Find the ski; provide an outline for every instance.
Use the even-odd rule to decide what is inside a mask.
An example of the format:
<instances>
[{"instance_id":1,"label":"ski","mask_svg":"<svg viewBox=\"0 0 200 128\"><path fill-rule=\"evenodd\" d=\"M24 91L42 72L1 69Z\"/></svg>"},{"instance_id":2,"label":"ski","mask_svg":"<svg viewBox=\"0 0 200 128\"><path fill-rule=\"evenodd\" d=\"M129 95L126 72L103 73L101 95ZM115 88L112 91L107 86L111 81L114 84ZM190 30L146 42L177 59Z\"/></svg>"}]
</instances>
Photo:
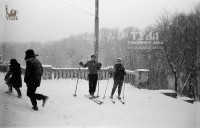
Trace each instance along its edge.
<instances>
[{"instance_id":1,"label":"ski","mask_svg":"<svg viewBox=\"0 0 200 128\"><path fill-rule=\"evenodd\" d=\"M98 99L99 97L100 96L95 96L97 97L93 98L99 102L103 103L104 102Z\"/></svg>"},{"instance_id":2,"label":"ski","mask_svg":"<svg viewBox=\"0 0 200 128\"><path fill-rule=\"evenodd\" d=\"M112 98L110 98L113 104L115 103L115 100Z\"/></svg>"},{"instance_id":3,"label":"ski","mask_svg":"<svg viewBox=\"0 0 200 128\"><path fill-rule=\"evenodd\" d=\"M94 97L91 97L90 95L86 95L84 96L91 100L100 105L103 103L103 102Z\"/></svg>"},{"instance_id":4,"label":"ski","mask_svg":"<svg viewBox=\"0 0 200 128\"><path fill-rule=\"evenodd\" d=\"M117 96L117 99L123 104L125 104L125 101L121 99L120 100Z\"/></svg>"},{"instance_id":5,"label":"ski","mask_svg":"<svg viewBox=\"0 0 200 128\"><path fill-rule=\"evenodd\" d=\"M125 101L121 99L118 100L123 104L125 104Z\"/></svg>"},{"instance_id":6,"label":"ski","mask_svg":"<svg viewBox=\"0 0 200 128\"><path fill-rule=\"evenodd\" d=\"M103 103L103 101L98 99L101 97L99 96L94 96L94 98L98 101ZM89 96L90 96L90 95L89 94Z\"/></svg>"}]
</instances>

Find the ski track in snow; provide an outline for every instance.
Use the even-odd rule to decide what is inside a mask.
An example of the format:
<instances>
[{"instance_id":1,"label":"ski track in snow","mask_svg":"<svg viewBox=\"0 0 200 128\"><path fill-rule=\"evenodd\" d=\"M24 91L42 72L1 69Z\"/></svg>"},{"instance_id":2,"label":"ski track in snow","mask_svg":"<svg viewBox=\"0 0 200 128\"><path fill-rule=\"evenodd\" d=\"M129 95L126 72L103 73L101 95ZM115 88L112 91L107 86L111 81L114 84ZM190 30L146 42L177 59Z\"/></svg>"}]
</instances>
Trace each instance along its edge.
<instances>
[{"instance_id":1,"label":"ski track in snow","mask_svg":"<svg viewBox=\"0 0 200 128\"><path fill-rule=\"evenodd\" d=\"M77 93L77 97L73 96L75 89L77 79L68 79L42 80L41 85L36 92L46 95L50 97L45 107L42 107L42 101L38 101L39 112L31 109L31 103L29 99L26 95L26 85L24 82L21 89L22 93L22 99L16 98L17 94L15 90L13 90L13 94L9 95L4 92L8 89L4 81L5 74L0 73L0 127L70 127L115 127L146 128L199 128L200 126L199 122L200 116L200 105L198 101L192 104L173 98L165 96L155 91L143 89L138 89L126 83L125 98L125 105L121 104L115 97L114 95L115 103L114 105L109 98L113 83L111 79L109 82L106 98L102 99L105 91L107 80L100 81L100 92L99 94L101 99L105 103L99 105L87 99L84 95L88 93L88 81L83 80L79 80ZM116 89L115 95L117 95L117 91Z\"/></svg>"}]
</instances>

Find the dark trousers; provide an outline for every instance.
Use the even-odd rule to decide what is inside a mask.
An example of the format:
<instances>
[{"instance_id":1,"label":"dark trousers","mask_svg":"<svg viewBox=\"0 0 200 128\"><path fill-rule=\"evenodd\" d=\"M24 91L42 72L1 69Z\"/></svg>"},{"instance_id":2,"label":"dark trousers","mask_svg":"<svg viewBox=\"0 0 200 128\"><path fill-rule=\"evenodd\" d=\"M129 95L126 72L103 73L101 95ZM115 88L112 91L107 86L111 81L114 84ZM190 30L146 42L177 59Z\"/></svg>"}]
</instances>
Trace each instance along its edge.
<instances>
[{"instance_id":1,"label":"dark trousers","mask_svg":"<svg viewBox=\"0 0 200 128\"><path fill-rule=\"evenodd\" d=\"M114 80L114 84L112 89L111 96L113 96L117 87L118 87L118 96L120 96L123 84L123 80Z\"/></svg>"},{"instance_id":2,"label":"dark trousers","mask_svg":"<svg viewBox=\"0 0 200 128\"><path fill-rule=\"evenodd\" d=\"M88 75L89 83L89 91L90 95L94 95L95 91L96 91L96 87L98 78L98 75L96 74L90 74Z\"/></svg>"},{"instance_id":3,"label":"dark trousers","mask_svg":"<svg viewBox=\"0 0 200 128\"><path fill-rule=\"evenodd\" d=\"M12 92L12 88L14 88L17 92L18 96L21 96L21 89L20 91L19 87L12 86L14 85L12 84L8 84L9 92Z\"/></svg>"},{"instance_id":4,"label":"dark trousers","mask_svg":"<svg viewBox=\"0 0 200 128\"><path fill-rule=\"evenodd\" d=\"M37 100L41 100L44 99L44 95L35 93L37 88L38 87L32 86L31 86L27 88L27 95L30 99L31 102L34 108L35 107L37 106Z\"/></svg>"}]
</instances>

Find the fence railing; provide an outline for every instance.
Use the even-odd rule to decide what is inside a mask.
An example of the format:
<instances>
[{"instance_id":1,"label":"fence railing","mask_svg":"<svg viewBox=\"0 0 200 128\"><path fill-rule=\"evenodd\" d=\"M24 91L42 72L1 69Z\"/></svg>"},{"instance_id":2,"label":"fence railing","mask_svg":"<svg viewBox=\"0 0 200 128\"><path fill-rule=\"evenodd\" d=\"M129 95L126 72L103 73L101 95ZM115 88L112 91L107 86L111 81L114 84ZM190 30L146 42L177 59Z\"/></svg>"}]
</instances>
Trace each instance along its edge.
<instances>
[{"instance_id":1,"label":"fence railing","mask_svg":"<svg viewBox=\"0 0 200 128\"><path fill-rule=\"evenodd\" d=\"M89 72L87 68L55 68L50 65L43 65L44 72L43 74L43 78L44 80L49 79L57 79L64 78L62 79L71 78L71 79L76 78L88 80L88 76ZM112 77L112 67L108 67L106 68L100 68L102 69L98 72L98 76L99 80L106 80ZM126 75L124 81L126 83L131 83L129 84L134 85L136 82L136 75L134 71L126 70ZM22 67L22 73L23 75L25 71L25 67Z\"/></svg>"},{"instance_id":2,"label":"fence railing","mask_svg":"<svg viewBox=\"0 0 200 128\"><path fill-rule=\"evenodd\" d=\"M1 64L0 65L0 72L7 72L8 68L7 70L8 66L7 65Z\"/></svg>"},{"instance_id":3,"label":"fence railing","mask_svg":"<svg viewBox=\"0 0 200 128\"><path fill-rule=\"evenodd\" d=\"M44 71L44 77L45 75L47 76L43 78L46 79L51 79L68 78L76 78L88 80L88 75L89 73L87 68L79 68L81 69L77 68L52 68L52 73L54 75L50 76L52 75L49 76L49 74L52 74L50 73L46 72L46 74ZM104 80L108 79L112 77L112 68L108 68L110 67L106 68L102 68L98 73L98 76L99 80ZM127 74L125 77L125 80L124 81L128 83L134 84L135 80L135 75L134 71L130 71L126 70Z\"/></svg>"},{"instance_id":4,"label":"fence railing","mask_svg":"<svg viewBox=\"0 0 200 128\"><path fill-rule=\"evenodd\" d=\"M44 72L43 75L43 80L52 79L57 79L64 78L62 79L71 78L71 79L76 78L88 80L88 75L89 73L87 68L55 68L50 65L43 65ZM126 75L124 81L126 83L130 83L131 85L138 86L141 80L141 77L139 76L142 76L140 72L138 76L138 72L127 70L126 71ZM100 68L102 69L98 72L99 80L107 80L112 77L112 67L109 67L105 68ZM5 66L1 66L0 64L0 69L1 73L2 71L4 72L8 70L9 70L9 66L3 65ZM23 75L25 72L25 67L23 66L21 66L22 72Z\"/></svg>"},{"instance_id":5,"label":"fence railing","mask_svg":"<svg viewBox=\"0 0 200 128\"><path fill-rule=\"evenodd\" d=\"M56 68L47 67L45 68L44 69L43 79L54 79L65 78L63 79L68 78L76 78L88 80L88 76L89 72L87 68ZM98 76L99 80L106 80L112 77L112 68L110 67L106 67L108 68L100 68L102 69L98 72ZM135 72L133 71L126 70L127 74L124 81L127 83L129 83L133 85L135 82Z\"/></svg>"}]
</instances>

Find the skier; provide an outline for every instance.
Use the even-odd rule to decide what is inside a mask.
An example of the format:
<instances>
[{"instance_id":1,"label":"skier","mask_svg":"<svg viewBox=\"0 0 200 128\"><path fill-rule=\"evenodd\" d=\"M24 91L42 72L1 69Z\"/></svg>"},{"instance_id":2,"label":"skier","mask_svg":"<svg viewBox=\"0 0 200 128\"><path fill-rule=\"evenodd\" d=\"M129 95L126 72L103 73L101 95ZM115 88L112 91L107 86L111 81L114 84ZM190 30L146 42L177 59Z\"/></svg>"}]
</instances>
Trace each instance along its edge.
<instances>
[{"instance_id":1,"label":"skier","mask_svg":"<svg viewBox=\"0 0 200 128\"><path fill-rule=\"evenodd\" d=\"M124 75L126 75L125 69L123 65L122 64L122 59L120 58L117 59L117 64L114 65L113 70L114 85L113 86L110 98L113 98L113 96L117 87L118 87L118 99L121 99L120 95L121 93L123 83L124 77Z\"/></svg>"},{"instance_id":2,"label":"skier","mask_svg":"<svg viewBox=\"0 0 200 128\"><path fill-rule=\"evenodd\" d=\"M41 82L41 78L43 74L43 68L39 60L35 57L39 55L34 54L34 51L32 49L28 49L30 50L27 50L25 54L26 54L25 59L26 63L26 67L24 81L27 85L27 95L30 99L33 106L32 109L37 110L38 110L37 101L38 100L42 100L43 102L42 106L44 107L45 104L47 99L50 97L46 96L43 96L45 95L35 93L37 88L38 87L39 87Z\"/></svg>"},{"instance_id":3,"label":"skier","mask_svg":"<svg viewBox=\"0 0 200 128\"><path fill-rule=\"evenodd\" d=\"M22 87L22 82L21 73L21 69L20 65L17 61L16 59L11 59L10 62L10 68L7 74L6 75L4 81L5 79L7 86L8 84L8 91L5 93L12 93L12 88L13 88L17 91L18 97L19 98L21 98L22 95L21 94L20 87Z\"/></svg>"},{"instance_id":4,"label":"skier","mask_svg":"<svg viewBox=\"0 0 200 128\"><path fill-rule=\"evenodd\" d=\"M92 97L94 97L94 94L96 90L96 88L98 77L98 69L99 71L101 67L101 63L99 63L96 61L96 57L97 56L93 55L92 54L91 59L89 62L88 60L86 64L84 64L81 62L80 61L79 65L85 68L86 67L88 67L89 72L88 76L89 82L89 92Z\"/></svg>"}]
</instances>

